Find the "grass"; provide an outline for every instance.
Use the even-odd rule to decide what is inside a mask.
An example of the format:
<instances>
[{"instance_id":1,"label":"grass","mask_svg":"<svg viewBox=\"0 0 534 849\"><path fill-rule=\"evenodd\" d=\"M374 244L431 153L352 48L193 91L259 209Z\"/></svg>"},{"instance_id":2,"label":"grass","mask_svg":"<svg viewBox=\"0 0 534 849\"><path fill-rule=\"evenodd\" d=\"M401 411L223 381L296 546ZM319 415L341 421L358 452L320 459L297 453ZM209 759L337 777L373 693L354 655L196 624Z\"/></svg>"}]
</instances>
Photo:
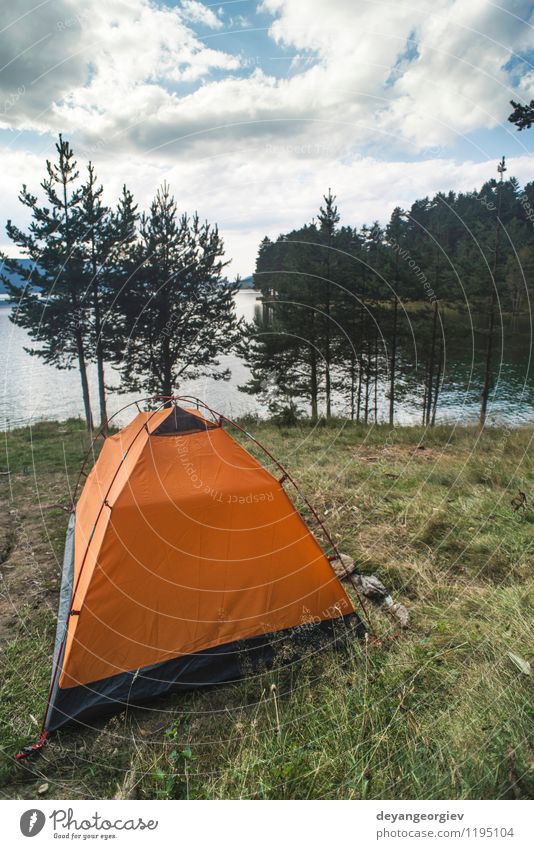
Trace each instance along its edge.
<instances>
[{"instance_id":1,"label":"grass","mask_svg":"<svg viewBox=\"0 0 534 849\"><path fill-rule=\"evenodd\" d=\"M534 461L531 447L532 429L489 429L481 435L471 428L369 428L337 422L321 427L279 428L269 423L250 422L246 425L293 472L346 553L354 557L361 572L377 574L411 613L411 627L398 635L382 610L369 605L377 642L349 645L346 651L311 653L297 665L285 663L282 652L276 667L231 686L163 699L147 708L131 710L85 730L63 730L36 759L16 764L11 755L37 733L48 683L66 515L56 504L67 502L87 440L80 423L45 423L6 434L0 489L3 510L0 524L1 586L0 720L2 729L1 792L5 798L33 798L44 782L49 798L455 798L530 798L534 795L533 680L512 662L509 651L534 664L532 621L534 578ZM527 495L527 506L516 510L512 501L520 490Z\"/></svg>"}]
</instances>

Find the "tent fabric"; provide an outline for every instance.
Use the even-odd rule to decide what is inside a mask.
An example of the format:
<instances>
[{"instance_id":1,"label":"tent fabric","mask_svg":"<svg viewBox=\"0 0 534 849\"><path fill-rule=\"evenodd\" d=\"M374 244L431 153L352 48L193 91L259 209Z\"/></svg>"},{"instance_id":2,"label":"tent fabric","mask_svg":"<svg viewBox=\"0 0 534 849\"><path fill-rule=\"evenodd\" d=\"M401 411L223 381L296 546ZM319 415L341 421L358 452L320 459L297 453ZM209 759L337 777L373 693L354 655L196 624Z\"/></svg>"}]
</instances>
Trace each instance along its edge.
<instances>
[{"instance_id":1,"label":"tent fabric","mask_svg":"<svg viewBox=\"0 0 534 849\"><path fill-rule=\"evenodd\" d=\"M99 457L87 479L69 526L64 566L60 622L54 664L57 675L44 728L54 730L71 719L88 718L132 702L142 701L169 691L233 680L240 674L243 650L264 658L273 655L273 635L306 634L309 628L331 636L333 621L361 624L352 602L336 576L329 561L278 480L220 426L203 418L197 411L174 407L138 414L126 428L106 439ZM66 597L71 601L65 621Z\"/></svg>"}]
</instances>

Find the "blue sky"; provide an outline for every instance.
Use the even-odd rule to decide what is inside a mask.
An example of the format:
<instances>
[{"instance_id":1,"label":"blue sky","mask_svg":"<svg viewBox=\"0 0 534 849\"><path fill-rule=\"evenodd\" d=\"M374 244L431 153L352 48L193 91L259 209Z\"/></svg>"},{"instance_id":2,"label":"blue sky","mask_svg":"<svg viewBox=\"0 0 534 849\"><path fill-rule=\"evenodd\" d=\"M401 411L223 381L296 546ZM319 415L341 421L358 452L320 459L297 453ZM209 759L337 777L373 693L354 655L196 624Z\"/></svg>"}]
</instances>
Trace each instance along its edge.
<instances>
[{"instance_id":1,"label":"blue sky","mask_svg":"<svg viewBox=\"0 0 534 849\"><path fill-rule=\"evenodd\" d=\"M90 158L94 161L111 203L125 181L145 208L161 180L168 179L182 208L219 222L235 272L246 274L253 270L258 241L265 235L274 236L312 218L328 186L336 194L344 223L386 220L395 205L408 206L415 198L440 190L474 188L495 173L496 160L506 154L510 169L523 183L534 178L531 155L534 131L519 133L507 122L510 98L525 101L534 97L534 3L512 0L496 5L485 0L318 0L240 0L214 4L191 0L105 0L21 0L0 10L0 152L3 176L2 217L25 222L16 196L23 180L36 190L59 131L69 138L82 165ZM1 234L0 247L9 248Z\"/></svg>"}]
</instances>

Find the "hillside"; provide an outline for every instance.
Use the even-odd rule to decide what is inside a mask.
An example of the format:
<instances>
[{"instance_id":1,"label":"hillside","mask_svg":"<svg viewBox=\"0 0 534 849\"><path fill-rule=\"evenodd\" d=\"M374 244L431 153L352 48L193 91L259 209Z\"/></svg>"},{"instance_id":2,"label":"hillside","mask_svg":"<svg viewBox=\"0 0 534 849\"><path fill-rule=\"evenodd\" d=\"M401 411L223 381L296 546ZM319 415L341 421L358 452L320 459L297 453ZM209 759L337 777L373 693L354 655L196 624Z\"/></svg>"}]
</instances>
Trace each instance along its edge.
<instances>
[{"instance_id":1,"label":"hillside","mask_svg":"<svg viewBox=\"0 0 534 849\"><path fill-rule=\"evenodd\" d=\"M534 456L530 449L533 429L475 431L468 428L370 428L333 422L329 427L281 429L269 423L248 422L247 427L289 467L329 525L342 550L355 558L361 572L377 574L411 613L411 628L399 633L385 612L369 604L376 640L351 645L346 652L311 654L298 667L284 665L234 685L162 700L148 710L132 709L91 729L67 730L56 737L37 759L17 765L11 755L36 734L48 686L66 516L57 506L65 502L87 443L80 421L45 423L5 434L6 453L0 468L2 594L0 598L2 796L35 799L38 787L46 781L50 798L438 798L526 798L534 795L534 760L532 678L524 661L534 663L532 616L534 581ZM517 491L526 493L527 504L518 508Z\"/></svg>"},{"instance_id":2,"label":"hillside","mask_svg":"<svg viewBox=\"0 0 534 849\"><path fill-rule=\"evenodd\" d=\"M4 263L0 261L0 275L4 275L8 277L11 282L18 284L24 281L19 276L12 273L7 270ZM253 288L253 275L249 275L246 277L241 279L240 284L240 289L248 289ZM28 259L19 260L24 267L28 267L32 265L32 261ZM0 294L6 294L6 289L2 280L0 278Z\"/></svg>"}]
</instances>

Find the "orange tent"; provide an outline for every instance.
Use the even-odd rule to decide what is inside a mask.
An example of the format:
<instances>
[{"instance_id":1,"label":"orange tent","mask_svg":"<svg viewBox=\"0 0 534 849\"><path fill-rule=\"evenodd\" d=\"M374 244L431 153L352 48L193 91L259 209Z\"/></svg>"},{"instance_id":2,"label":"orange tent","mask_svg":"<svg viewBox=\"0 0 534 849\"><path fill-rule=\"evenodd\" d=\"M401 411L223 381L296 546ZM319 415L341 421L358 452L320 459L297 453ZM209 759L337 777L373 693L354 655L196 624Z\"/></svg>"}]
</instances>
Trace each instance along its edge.
<instances>
[{"instance_id":1,"label":"orange tent","mask_svg":"<svg viewBox=\"0 0 534 849\"><path fill-rule=\"evenodd\" d=\"M235 679L242 673L243 656L253 663L272 660L279 638L290 638L297 647L313 635L332 640L339 622L351 622L358 631L364 627L329 560L288 497L283 485L286 476L274 477L223 428L221 421L175 405L152 412L140 412L126 428L107 438L70 517L65 552L51 689L44 724L45 735L71 721L86 721L173 690L204 686Z\"/></svg>"}]
</instances>

